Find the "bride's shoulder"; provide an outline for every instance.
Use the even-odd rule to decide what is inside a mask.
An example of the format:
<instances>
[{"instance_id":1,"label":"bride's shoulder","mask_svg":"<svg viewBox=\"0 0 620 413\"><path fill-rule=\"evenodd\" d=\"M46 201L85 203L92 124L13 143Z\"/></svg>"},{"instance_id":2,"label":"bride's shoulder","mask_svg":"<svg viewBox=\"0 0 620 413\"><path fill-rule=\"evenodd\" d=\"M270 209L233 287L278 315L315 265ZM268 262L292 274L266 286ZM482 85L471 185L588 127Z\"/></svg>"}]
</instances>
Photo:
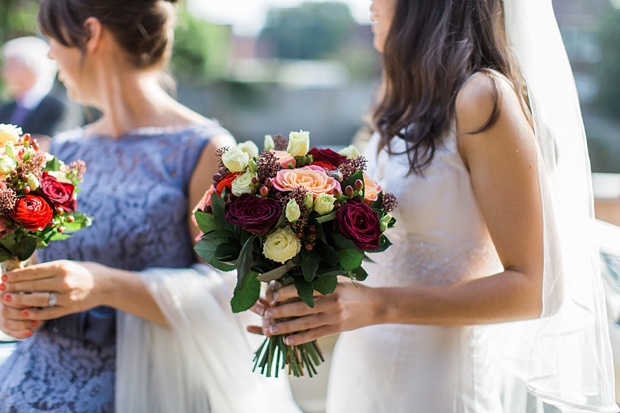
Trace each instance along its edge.
<instances>
[{"instance_id":1,"label":"bride's shoulder","mask_svg":"<svg viewBox=\"0 0 620 413\"><path fill-rule=\"evenodd\" d=\"M495 71L487 70L474 73L463 85L457 94L455 106L455 114L458 136L474 134L493 126L500 116L506 116L523 111L520 101L513 84L507 77Z\"/></svg>"}]
</instances>

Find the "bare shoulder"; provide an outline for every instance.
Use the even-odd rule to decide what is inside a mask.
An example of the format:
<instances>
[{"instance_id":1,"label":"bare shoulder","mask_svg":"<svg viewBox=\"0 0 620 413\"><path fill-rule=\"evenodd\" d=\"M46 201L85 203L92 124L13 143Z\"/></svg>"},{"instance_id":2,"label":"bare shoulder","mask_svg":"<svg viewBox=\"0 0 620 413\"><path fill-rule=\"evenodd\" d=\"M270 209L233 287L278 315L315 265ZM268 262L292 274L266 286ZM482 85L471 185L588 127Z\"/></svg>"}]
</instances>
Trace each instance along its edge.
<instances>
[{"instance_id":1,"label":"bare shoulder","mask_svg":"<svg viewBox=\"0 0 620 413\"><path fill-rule=\"evenodd\" d=\"M469 135L483 128L494 115L494 111L498 111L498 119L508 117L513 119L520 118L527 121L518 97L512 84L507 78L501 75L489 72L478 72L465 83L457 95L455 109L458 136Z\"/></svg>"}]
</instances>

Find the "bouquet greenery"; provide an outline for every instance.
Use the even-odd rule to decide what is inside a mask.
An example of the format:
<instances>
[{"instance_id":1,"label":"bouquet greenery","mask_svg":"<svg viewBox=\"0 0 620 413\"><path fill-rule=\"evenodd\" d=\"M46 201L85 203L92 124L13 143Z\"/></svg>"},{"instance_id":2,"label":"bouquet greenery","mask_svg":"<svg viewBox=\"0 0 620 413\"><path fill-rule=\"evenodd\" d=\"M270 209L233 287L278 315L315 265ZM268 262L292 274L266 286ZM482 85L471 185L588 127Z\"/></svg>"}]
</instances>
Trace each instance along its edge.
<instances>
[{"instance_id":1,"label":"bouquet greenery","mask_svg":"<svg viewBox=\"0 0 620 413\"><path fill-rule=\"evenodd\" d=\"M308 131L291 132L288 139L280 135L265 137L265 148L260 155L257 146L249 141L232 148L219 150L220 170L214 177L214 182L199 205L194 217L203 233L194 249L209 264L223 271L237 270L237 283L231 303L234 312L244 311L252 307L259 298L262 282L278 281L282 285L295 284L299 296L308 306L314 307L314 290L324 295L334 293L339 275L347 276L353 280L363 280L368 276L362 265L367 252L382 252L391 245L384 232L395 224L395 220L390 213L396 206L395 196L384 192L365 172L366 160L351 146L338 153L328 149L310 148ZM295 346L286 346L283 335L266 339L256 353L254 370L258 367L269 377L285 366L296 376L303 375L306 369L311 377L323 359L316 342Z\"/></svg>"}]
</instances>

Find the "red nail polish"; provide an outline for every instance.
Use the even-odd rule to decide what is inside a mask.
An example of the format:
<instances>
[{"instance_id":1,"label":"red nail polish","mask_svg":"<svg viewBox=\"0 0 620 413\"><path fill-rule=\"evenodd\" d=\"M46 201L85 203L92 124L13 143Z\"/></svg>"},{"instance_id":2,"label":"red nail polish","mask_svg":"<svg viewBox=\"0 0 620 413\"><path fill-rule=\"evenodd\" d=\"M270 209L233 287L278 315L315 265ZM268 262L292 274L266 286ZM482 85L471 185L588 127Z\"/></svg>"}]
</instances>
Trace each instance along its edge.
<instances>
[{"instance_id":1,"label":"red nail polish","mask_svg":"<svg viewBox=\"0 0 620 413\"><path fill-rule=\"evenodd\" d=\"M1 280L4 282L8 281L8 277L5 273L3 276L2 274Z\"/></svg>"},{"instance_id":2,"label":"red nail polish","mask_svg":"<svg viewBox=\"0 0 620 413\"><path fill-rule=\"evenodd\" d=\"M11 295L7 294L4 296L4 300L8 302L11 302L12 299Z\"/></svg>"},{"instance_id":3,"label":"red nail polish","mask_svg":"<svg viewBox=\"0 0 620 413\"><path fill-rule=\"evenodd\" d=\"M29 329L26 333L27 338L28 337L31 337L33 334L34 333L30 330Z\"/></svg>"},{"instance_id":4,"label":"red nail polish","mask_svg":"<svg viewBox=\"0 0 620 413\"><path fill-rule=\"evenodd\" d=\"M35 328L39 326L39 321L34 320L36 321L32 321L32 326Z\"/></svg>"},{"instance_id":5,"label":"red nail polish","mask_svg":"<svg viewBox=\"0 0 620 413\"><path fill-rule=\"evenodd\" d=\"M1 285L0 283L0 291L4 291L6 290L6 286L3 282Z\"/></svg>"},{"instance_id":6,"label":"red nail polish","mask_svg":"<svg viewBox=\"0 0 620 413\"><path fill-rule=\"evenodd\" d=\"M22 314L22 316L27 317L29 317L30 316L28 311L23 311Z\"/></svg>"}]
</instances>

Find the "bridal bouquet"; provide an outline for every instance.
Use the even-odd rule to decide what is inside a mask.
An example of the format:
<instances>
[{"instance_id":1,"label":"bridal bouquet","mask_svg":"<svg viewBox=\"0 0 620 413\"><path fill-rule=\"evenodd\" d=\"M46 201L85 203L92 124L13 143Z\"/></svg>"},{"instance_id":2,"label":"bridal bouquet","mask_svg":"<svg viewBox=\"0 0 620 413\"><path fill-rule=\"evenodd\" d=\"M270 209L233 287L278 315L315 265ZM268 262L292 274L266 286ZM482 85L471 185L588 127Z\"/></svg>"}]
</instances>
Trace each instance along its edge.
<instances>
[{"instance_id":1,"label":"bridal bouquet","mask_svg":"<svg viewBox=\"0 0 620 413\"><path fill-rule=\"evenodd\" d=\"M308 131L291 132L288 139L280 135L266 136L264 151L260 154L256 145L249 141L232 148L219 150L220 170L214 177L214 182L199 205L195 217L203 235L194 249L206 262L223 271L237 270L237 283L231 303L234 312L245 311L254 305L259 297L262 282L278 281L282 285L294 284L301 299L310 307L314 306L313 291L331 295L336 288L338 275L345 275L354 280L363 280L368 276L362 265L367 252L381 252L391 245L384 232L396 222L390 213L396 205L395 196L385 193L365 172L366 160L351 146L338 153L328 149L310 148ZM283 335L266 339L256 353L254 369L258 367L268 376L287 365L290 373L300 377L306 369L311 377L323 359L316 342L295 346L285 346Z\"/></svg>"},{"instance_id":2,"label":"bridal bouquet","mask_svg":"<svg viewBox=\"0 0 620 413\"><path fill-rule=\"evenodd\" d=\"M50 154L39 149L37 142L28 134L22 134L22 129L11 125L0 124L0 261L4 270L14 269L31 257L35 250L47 246L49 242L68 238L70 234L91 224L91 219L82 213L76 211L77 204L76 195L78 191L77 185L81 182L85 167L84 162L78 161L68 166Z\"/></svg>"}]
</instances>

